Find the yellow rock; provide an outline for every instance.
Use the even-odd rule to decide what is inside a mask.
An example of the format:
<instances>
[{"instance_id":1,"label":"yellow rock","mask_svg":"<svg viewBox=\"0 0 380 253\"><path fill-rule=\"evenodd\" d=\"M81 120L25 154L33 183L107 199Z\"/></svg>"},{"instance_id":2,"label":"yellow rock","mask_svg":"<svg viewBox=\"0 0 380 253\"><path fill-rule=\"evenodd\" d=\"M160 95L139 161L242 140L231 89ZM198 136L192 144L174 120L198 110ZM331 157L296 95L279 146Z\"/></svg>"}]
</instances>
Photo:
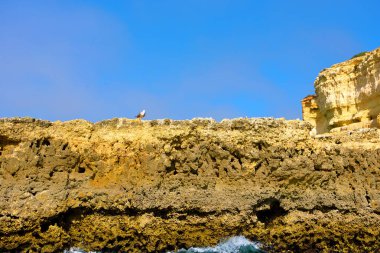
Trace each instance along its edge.
<instances>
[{"instance_id":1,"label":"yellow rock","mask_svg":"<svg viewBox=\"0 0 380 253\"><path fill-rule=\"evenodd\" d=\"M303 110L303 116L305 120L316 126L317 133L322 133L327 132L333 129L342 127L356 123L363 123L361 124L356 124L355 128L363 128L367 126L373 127L378 126L376 119L380 112L380 48L363 55L335 65L320 72L314 83L316 96L307 96L302 102Z\"/></svg>"},{"instance_id":2,"label":"yellow rock","mask_svg":"<svg viewBox=\"0 0 380 253\"><path fill-rule=\"evenodd\" d=\"M303 121L266 118L238 119L224 120L218 123L210 119L199 119L182 121L158 120L137 122L118 118L95 123L79 120L64 122L52 122L26 118L8 118L0 120L0 252L61 252L72 245L89 251L142 252L166 252L180 247L209 246L228 236L241 235L272 245L273 252L306 252L313 249L322 252L375 252L380 248L379 184L380 180L380 130L341 132L310 137L313 125Z\"/></svg>"}]
</instances>

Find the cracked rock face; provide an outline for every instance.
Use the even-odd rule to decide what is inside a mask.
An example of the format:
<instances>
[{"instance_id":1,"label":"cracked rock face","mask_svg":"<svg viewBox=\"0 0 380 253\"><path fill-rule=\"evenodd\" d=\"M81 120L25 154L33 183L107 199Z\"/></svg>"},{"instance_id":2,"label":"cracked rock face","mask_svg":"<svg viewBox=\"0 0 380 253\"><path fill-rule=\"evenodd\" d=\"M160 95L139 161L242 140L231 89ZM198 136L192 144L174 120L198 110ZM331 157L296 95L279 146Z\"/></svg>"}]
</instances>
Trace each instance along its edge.
<instances>
[{"instance_id":1,"label":"cracked rock face","mask_svg":"<svg viewBox=\"0 0 380 253\"><path fill-rule=\"evenodd\" d=\"M126 119L113 119L95 124L82 120L55 123L27 118L0 119L0 251L31 252L58 252L71 246L79 247L88 250L107 250L133 252L163 252L185 247L211 245L226 237L240 235L263 242L273 252L318 250L328 252L376 252L380 247L380 129L320 136L317 140L308 136L312 126L306 122L269 119L245 119L225 120L219 123L206 119L183 121L160 120L139 122Z\"/></svg>"},{"instance_id":2,"label":"cracked rock face","mask_svg":"<svg viewBox=\"0 0 380 253\"><path fill-rule=\"evenodd\" d=\"M367 127L379 127L376 119L380 112L380 48L363 55L335 65L322 71L318 76L314 83L316 96L313 99L310 95L304 99L302 103L304 114L303 112L304 119L316 126L317 133L323 133L331 130L338 131L342 129L351 129Z\"/></svg>"}]
</instances>

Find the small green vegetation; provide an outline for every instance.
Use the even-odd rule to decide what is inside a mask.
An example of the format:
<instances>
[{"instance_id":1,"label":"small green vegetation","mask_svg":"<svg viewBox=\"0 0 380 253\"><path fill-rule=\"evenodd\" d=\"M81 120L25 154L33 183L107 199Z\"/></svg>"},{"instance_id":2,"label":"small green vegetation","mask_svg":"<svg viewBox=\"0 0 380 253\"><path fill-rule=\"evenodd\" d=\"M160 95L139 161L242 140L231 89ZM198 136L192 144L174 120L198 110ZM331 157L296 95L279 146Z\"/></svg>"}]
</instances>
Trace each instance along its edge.
<instances>
[{"instance_id":1,"label":"small green vegetation","mask_svg":"<svg viewBox=\"0 0 380 253\"><path fill-rule=\"evenodd\" d=\"M360 53L359 53L353 56L351 59L365 55L365 54L369 52L365 51Z\"/></svg>"}]
</instances>

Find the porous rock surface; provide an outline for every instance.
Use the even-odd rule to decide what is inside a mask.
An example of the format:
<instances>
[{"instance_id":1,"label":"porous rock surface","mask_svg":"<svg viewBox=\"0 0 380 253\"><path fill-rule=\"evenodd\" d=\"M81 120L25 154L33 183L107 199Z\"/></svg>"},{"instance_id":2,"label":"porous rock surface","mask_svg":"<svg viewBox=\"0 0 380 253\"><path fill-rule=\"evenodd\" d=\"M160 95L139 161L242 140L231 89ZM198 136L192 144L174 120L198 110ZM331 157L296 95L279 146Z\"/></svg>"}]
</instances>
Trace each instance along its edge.
<instances>
[{"instance_id":1,"label":"porous rock surface","mask_svg":"<svg viewBox=\"0 0 380 253\"><path fill-rule=\"evenodd\" d=\"M66 248L75 246L87 250L106 250L120 252L161 252L194 246L213 245L223 238L236 235L243 235L250 239L261 241L270 252L380 252L380 131L376 129L355 131L313 138L308 134L312 127L308 122L266 118L224 120L218 123L210 119L196 119L185 121L159 120L139 122L126 119L114 119L95 123L79 120L64 122L53 122L24 118L0 118L0 252L61 252Z\"/></svg>"},{"instance_id":2,"label":"porous rock surface","mask_svg":"<svg viewBox=\"0 0 380 253\"><path fill-rule=\"evenodd\" d=\"M343 128L344 130L367 127L379 127L377 120L380 110L380 48L377 49L346 61L335 65L320 72L314 83L316 97L308 96L302 102L304 119L316 126L317 133L322 133L330 131L339 131Z\"/></svg>"}]
</instances>

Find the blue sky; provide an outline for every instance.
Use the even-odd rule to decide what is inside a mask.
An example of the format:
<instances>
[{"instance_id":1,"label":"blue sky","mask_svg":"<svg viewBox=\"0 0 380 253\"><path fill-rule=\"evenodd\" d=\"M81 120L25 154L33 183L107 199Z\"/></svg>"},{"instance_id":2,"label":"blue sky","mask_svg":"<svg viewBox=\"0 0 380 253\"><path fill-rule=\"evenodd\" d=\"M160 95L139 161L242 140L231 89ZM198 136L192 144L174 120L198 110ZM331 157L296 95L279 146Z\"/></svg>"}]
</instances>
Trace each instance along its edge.
<instances>
[{"instance_id":1,"label":"blue sky","mask_svg":"<svg viewBox=\"0 0 380 253\"><path fill-rule=\"evenodd\" d=\"M65 120L82 118L93 121L116 117L132 117L142 109L147 109L147 119L167 118L178 119L189 119L195 117L212 117L216 119L243 117L284 117L288 119L301 118L300 100L307 95L314 93L313 83L319 71L336 63L349 59L356 53L372 50L380 46L379 17L380 1L321 0L317 1L293 0L240 0L229 1L225 0L99 1L68 0L56 1L27 1L1 0L0 5L0 61L1 117L28 116L51 120Z\"/></svg>"}]
</instances>

